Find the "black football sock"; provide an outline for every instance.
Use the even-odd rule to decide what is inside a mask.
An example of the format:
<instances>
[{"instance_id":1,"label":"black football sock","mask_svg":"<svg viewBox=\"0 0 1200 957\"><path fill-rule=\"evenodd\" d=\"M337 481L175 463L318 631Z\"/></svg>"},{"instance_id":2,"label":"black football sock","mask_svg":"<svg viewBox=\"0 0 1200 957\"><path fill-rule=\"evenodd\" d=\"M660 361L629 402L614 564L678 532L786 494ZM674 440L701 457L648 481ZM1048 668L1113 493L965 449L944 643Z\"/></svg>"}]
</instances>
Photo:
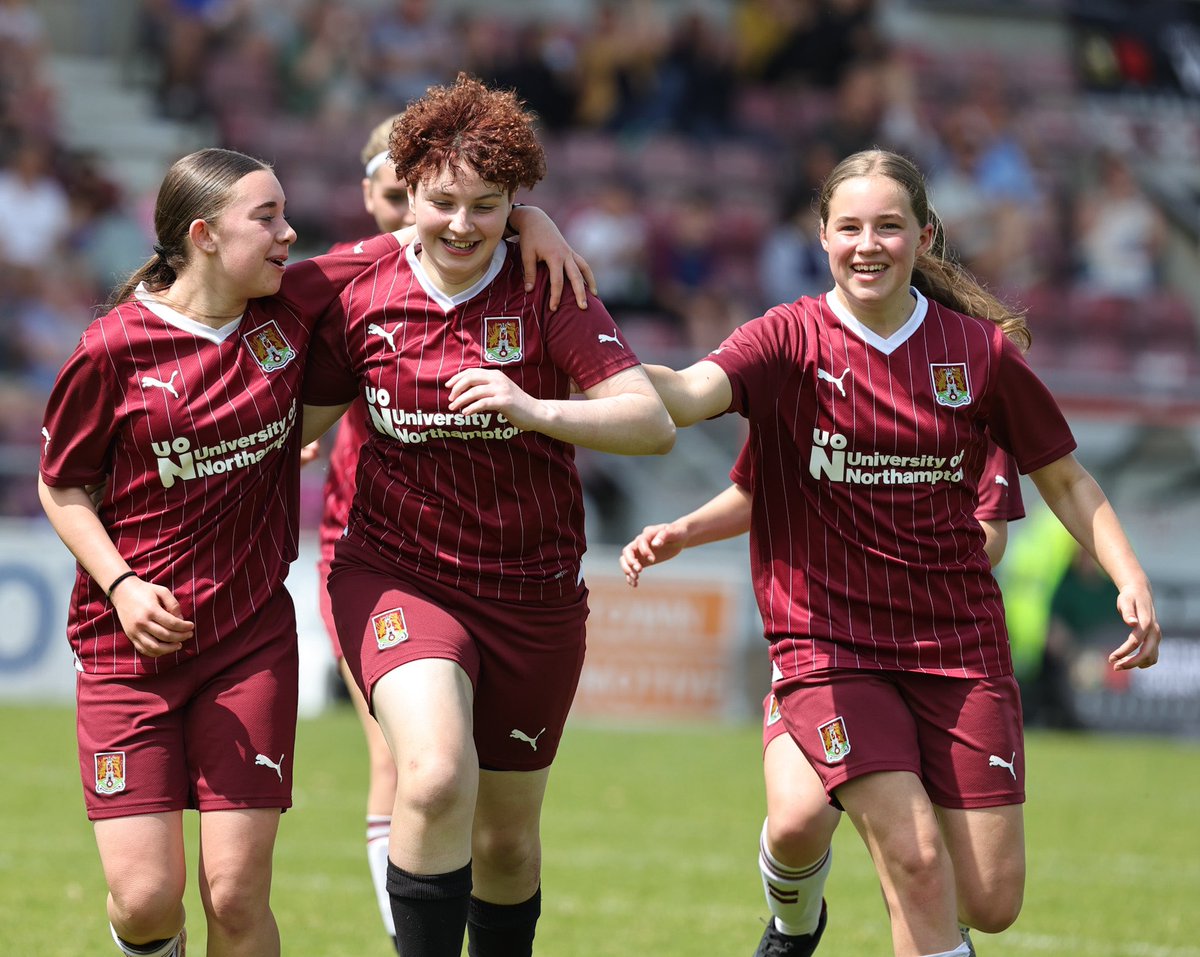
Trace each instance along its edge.
<instances>
[{"instance_id":1,"label":"black football sock","mask_svg":"<svg viewBox=\"0 0 1200 957\"><path fill-rule=\"evenodd\" d=\"M513 905L503 905L486 902L471 896L468 914L468 957L531 957L536 927L541 907L541 887L526 901Z\"/></svg>"},{"instance_id":2,"label":"black football sock","mask_svg":"<svg viewBox=\"0 0 1200 957\"><path fill-rule=\"evenodd\" d=\"M395 926L398 951L406 957L460 957L466 925L471 887L471 864L450 873L430 875L416 875L399 868L389 860L387 868L387 885Z\"/></svg>"}]
</instances>

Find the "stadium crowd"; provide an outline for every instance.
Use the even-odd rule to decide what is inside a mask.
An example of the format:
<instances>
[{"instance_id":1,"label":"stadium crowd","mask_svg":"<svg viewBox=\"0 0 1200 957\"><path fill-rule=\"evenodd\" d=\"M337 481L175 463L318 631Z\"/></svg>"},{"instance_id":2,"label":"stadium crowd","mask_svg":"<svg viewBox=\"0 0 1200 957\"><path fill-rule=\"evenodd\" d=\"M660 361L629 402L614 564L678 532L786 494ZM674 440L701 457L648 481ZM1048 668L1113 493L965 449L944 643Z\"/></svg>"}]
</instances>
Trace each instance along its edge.
<instances>
[{"instance_id":1,"label":"stadium crowd","mask_svg":"<svg viewBox=\"0 0 1200 957\"><path fill-rule=\"evenodd\" d=\"M359 198L357 144L374 124L434 83L450 82L460 69L516 91L541 118L552 174L525 198L547 209L594 267L606 301L647 360L692 353L773 304L830 287L811 203L815 187L841 157L873 144L901 150L929 171L931 196L963 263L1003 299L1029 307L1035 367L1072 362L1104 378L1125 371L1151 383L1179 382L1200 368L1195 307L1164 284L1165 219L1142 187L1128 145L1087 132L1070 63L1034 60L1006 70L988 55L951 56L889 38L873 0L736 0L726 17L644 1L585 4L585 16L523 20L501 5L482 5L464 15L427 0L365 4L351 0L141 0L129 81L151 85L162 115L215 128L220 144L273 162L289 198L289 214L306 253L371 231ZM48 74L52 49L41 15L29 0L0 0L0 395L11 412L0 421L0 514L36 514L32 484L39 420L52 378L111 286L140 263L149 243L147 210L154 197L123 195L112 170L73 146L62 130Z\"/></svg>"}]
</instances>

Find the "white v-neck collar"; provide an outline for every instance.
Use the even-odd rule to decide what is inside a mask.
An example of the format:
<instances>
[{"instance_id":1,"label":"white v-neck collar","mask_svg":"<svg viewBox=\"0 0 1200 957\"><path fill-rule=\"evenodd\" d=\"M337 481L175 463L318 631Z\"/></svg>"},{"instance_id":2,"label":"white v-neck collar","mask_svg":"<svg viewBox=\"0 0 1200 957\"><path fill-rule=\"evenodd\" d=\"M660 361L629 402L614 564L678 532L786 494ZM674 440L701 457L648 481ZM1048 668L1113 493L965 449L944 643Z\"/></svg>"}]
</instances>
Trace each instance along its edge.
<instances>
[{"instance_id":1,"label":"white v-neck collar","mask_svg":"<svg viewBox=\"0 0 1200 957\"><path fill-rule=\"evenodd\" d=\"M414 241L405 248L405 255L418 281L431 300L435 302L447 313L459 305L470 300L496 278L506 258L506 242L498 243L487 270L479 280L467 289L452 296L448 295L436 286L419 260L417 253L418 242Z\"/></svg>"},{"instance_id":2,"label":"white v-neck collar","mask_svg":"<svg viewBox=\"0 0 1200 957\"><path fill-rule=\"evenodd\" d=\"M191 318L153 298L144 283L139 283L134 292L134 297L151 312L165 322L183 331L219 344L223 343L236 333L246 313L218 328L214 328Z\"/></svg>"},{"instance_id":3,"label":"white v-neck collar","mask_svg":"<svg viewBox=\"0 0 1200 957\"><path fill-rule=\"evenodd\" d=\"M928 301L919 290L910 286L910 291L916 300L916 305L908 320L889 337L884 338L866 326L845 307L832 289L825 297L828 305L846 327L866 343L884 354L889 355L906 342L920 327L928 311Z\"/></svg>"}]
</instances>

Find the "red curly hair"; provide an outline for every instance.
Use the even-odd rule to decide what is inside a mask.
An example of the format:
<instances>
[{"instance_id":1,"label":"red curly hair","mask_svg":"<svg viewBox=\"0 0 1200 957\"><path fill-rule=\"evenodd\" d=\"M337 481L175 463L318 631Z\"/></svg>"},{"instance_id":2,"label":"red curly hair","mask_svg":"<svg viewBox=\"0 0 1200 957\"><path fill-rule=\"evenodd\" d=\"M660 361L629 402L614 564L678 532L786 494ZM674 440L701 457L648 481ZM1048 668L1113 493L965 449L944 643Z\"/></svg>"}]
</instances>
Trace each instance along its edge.
<instances>
[{"instance_id":1,"label":"red curly hair","mask_svg":"<svg viewBox=\"0 0 1200 957\"><path fill-rule=\"evenodd\" d=\"M535 115L527 110L512 91L490 89L480 81L460 71L453 86L433 86L396 118L389 141L390 157L400 178L411 184L422 183L445 168L458 173L466 166L475 171L484 181L504 187L510 195L519 187L532 188L546 173L545 154L533 128Z\"/></svg>"}]
</instances>

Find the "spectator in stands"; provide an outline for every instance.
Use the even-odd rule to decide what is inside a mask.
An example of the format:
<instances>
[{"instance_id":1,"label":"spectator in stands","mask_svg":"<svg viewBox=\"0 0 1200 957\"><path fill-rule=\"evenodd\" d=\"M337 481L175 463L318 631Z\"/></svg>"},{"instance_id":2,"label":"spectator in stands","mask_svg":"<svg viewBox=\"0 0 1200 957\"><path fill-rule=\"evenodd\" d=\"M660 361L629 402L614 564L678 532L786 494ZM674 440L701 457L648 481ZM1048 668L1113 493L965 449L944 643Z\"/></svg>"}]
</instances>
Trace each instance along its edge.
<instances>
[{"instance_id":1,"label":"spectator in stands","mask_svg":"<svg viewBox=\"0 0 1200 957\"><path fill-rule=\"evenodd\" d=\"M651 251L653 296L657 310L668 318L676 327L680 342L694 346L710 340L693 334L693 317L704 331L711 331L715 310L721 311L719 286L726 256L717 212L706 191L697 187L688 189L681 195L669 197L664 210L655 217ZM718 325L728 326L728 319L720 319Z\"/></svg>"},{"instance_id":2,"label":"spectator in stands","mask_svg":"<svg viewBox=\"0 0 1200 957\"><path fill-rule=\"evenodd\" d=\"M560 23L534 18L516 26L513 43L498 48L494 71L488 79L497 87L514 89L536 114L542 127L548 131L561 131L570 127L574 118L575 94L576 45L565 26Z\"/></svg>"},{"instance_id":3,"label":"spectator in stands","mask_svg":"<svg viewBox=\"0 0 1200 957\"><path fill-rule=\"evenodd\" d=\"M367 52L362 10L344 2L316 2L310 0L300 12L295 29L281 48L279 53L284 103L289 111L300 116L315 116L330 97L342 97L361 102L367 99L370 83L366 74Z\"/></svg>"},{"instance_id":4,"label":"spectator in stands","mask_svg":"<svg viewBox=\"0 0 1200 957\"><path fill-rule=\"evenodd\" d=\"M49 268L62 254L71 226L69 201L66 192L53 170L53 146L37 138L23 138L17 144L15 150L0 173L0 262L26 269Z\"/></svg>"},{"instance_id":5,"label":"spectator in stands","mask_svg":"<svg viewBox=\"0 0 1200 957\"><path fill-rule=\"evenodd\" d=\"M675 133L705 142L711 142L731 135L735 121L733 112L739 80L735 67L735 47L728 31L700 11L693 11L678 18L672 26L667 46L659 61L653 112L641 125L642 129Z\"/></svg>"},{"instance_id":6,"label":"spectator in stands","mask_svg":"<svg viewBox=\"0 0 1200 957\"><path fill-rule=\"evenodd\" d=\"M833 91L827 118L817 124L811 135L829 146L836 156L845 156L877 145L886 104L882 82L884 74L880 61L863 59L847 65L839 74Z\"/></svg>"},{"instance_id":7,"label":"spectator in stands","mask_svg":"<svg viewBox=\"0 0 1200 957\"><path fill-rule=\"evenodd\" d=\"M159 107L163 114L174 119L194 120L204 115L208 106L202 94L208 55L219 34L219 20L225 0L141 0L137 29L137 54L158 65L158 75L155 80Z\"/></svg>"},{"instance_id":8,"label":"spectator in stands","mask_svg":"<svg viewBox=\"0 0 1200 957\"><path fill-rule=\"evenodd\" d=\"M778 219L761 246L758 265L758 277L762 308L768 308L770 304L792 301L803 296L816 296L832 288L832 278L828 266L828 258L821 246L819 236L820 218L814 206L815 195L812 188L798 185L788 192L782 200Z\"/></svg>"},{"instance_id":9,"label":"spectator in stands","mask_svg":"<svg viewBox=\"0 0 1200 957\"><path fill-rule=\"evenodd\" d=\"M667 40L666 26L653 5L645 0L621 4L606 0L600 0L594 5L592 18L583 31L577 54L576 122L584 128L620 132L625 130L637 113L642 99L656 95L657 68Z\"/></svg>"},{"instance_id":10,"label":"spectator in stands","mask_svg":"<svg viewBox=\"0 0 1200 957\"><path fill-rule=\"evenodd\" d=\"M445 79L455 59L455 42L447 16L433 0L391 0L371 21L367 34L370 46L370 74L384 96L395 104L403 104L424 94L428 87Z\"/></svg>"},{"instance_id":11,"label":"spectator in stands","mask_svg":"<svg viewBox=\"0 0 1200 957\"><path fill-rule=\"evenodd\" d=\"M1096 157L1096 175L1091 182L1081 187L1077 200L1076 230L1080 289L1091 295L1119 297L1123 299L1142 299L1160 290L1163 276L1163 257L1167 236L1165 219L1156 205L1140 187L1127 161L1116 152L1105 150Z\"/></svg>"},{"instance_id":12,"label":"spectator in stands","mask_svg":"<svg viewBox=\"0 0 1200 957\"><path fill-rule=\"evenodd\" d=\"M940 131L945 150L930 174L929 191L953 245L953 250L965 266L991 287L1010 290L1026 288L1038 274L1034 258L1037 226L1053 222L1052 211L1039 201L1043 195L1031 165L1013 131L993 125L996 121L973 100L968 100L945 112Z\"/></svg>"},{"instance_id":13,"label":"spectator in stands","mask_svg":"<svg viewBox=\"0 0 1200 957\"><path fill-rule=\"evenodd\" d=\"M595 190L593 197L570 215L564 226L564 235L574 249L590 263L607 307L616 314L647 309L651 305L649 264L650 230L638 188L626 178L615 176L600 183Z\"/></svg>"}]
</instances>

